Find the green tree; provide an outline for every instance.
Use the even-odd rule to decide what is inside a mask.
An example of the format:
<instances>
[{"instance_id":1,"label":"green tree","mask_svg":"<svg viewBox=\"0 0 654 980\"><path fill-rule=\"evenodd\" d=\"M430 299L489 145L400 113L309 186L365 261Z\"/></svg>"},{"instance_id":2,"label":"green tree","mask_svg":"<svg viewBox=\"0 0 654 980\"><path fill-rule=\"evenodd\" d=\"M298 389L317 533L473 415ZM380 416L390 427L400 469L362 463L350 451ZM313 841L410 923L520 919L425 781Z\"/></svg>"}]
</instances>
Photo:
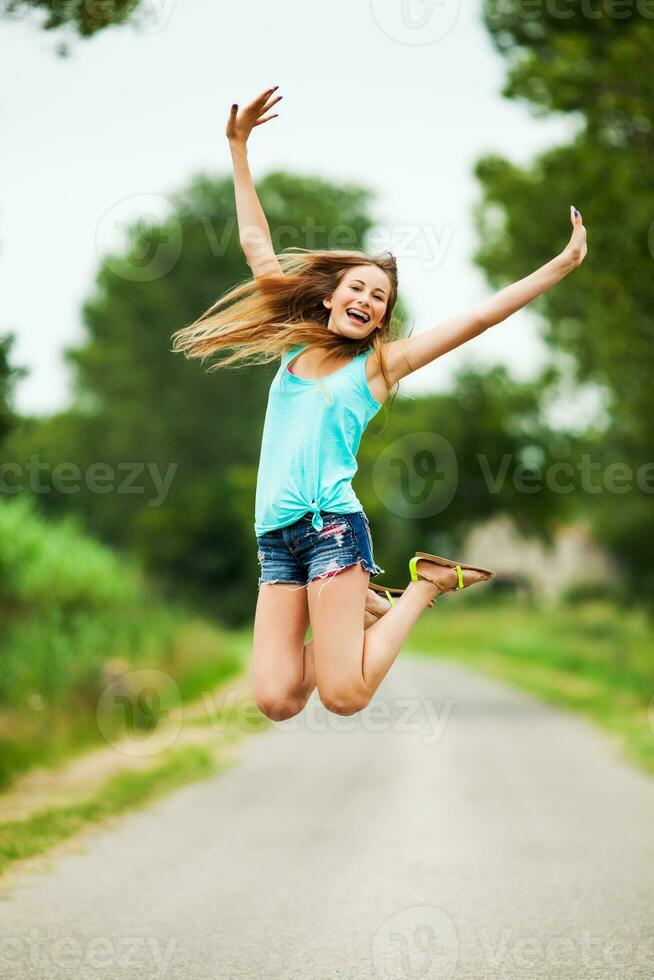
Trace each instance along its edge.
<instances>
[{"instance_id":1,"label":"green tree","mask_svg":"<svg viewBox=\"0 0 654 980\"><path fill-rule=\"evenodd\" d=\"M27 374L26 368L13 367L9 361L9 355L15 339L11 334L0 339L0 446L4 443L8 435L18 423L18 419L13 410L12 405L14 389L16 382Z\"/></svg>"},{"instance_id":2,"label":"green tree","mask_svg":"<svg viewBox=\"0 0 654 980\"><path fill-rule=\"evenodd\" d=\"M523 0L490 0L485 9L486 25L498 49L508 61L508 75L503 95L527 102L535 114L568 113L579 122L571 143L548 150L523 168L497 155L485 155L475 169L484 193L476 216L483 244L476 257L479 264L496 287L521 277L561 247L566 233L562 221L571 202L582 211L589 236L589 255L583 267L537 301L536 308L544 315L546 340L553 348L573 355L575 381L599 384L606 394L610 424L601 432L588 433L588 444L602 463L623 462L635 474L649 459L654 436L651 405L654 329L653 225L654 208L653 129L654 34L650 18L636 5L574 3L554 5ZM654 576L645 544L654 529L651 493L634 485L630 494L604 494L584 499L584 510L594 515L599 538L621 555L631 586L651 595Z\"/></svg>"},{"instance_id":3,"label":"green tree","mask_svg":"<svg viewBox=\"0 0 654 980\"><path fill-rule=\"evenodd\" d=\"M139 0L63 0L0 0L0 17L7 19L23 18L36 15L40 19L42 28L48 31L70 29L79 37L88 38L109 27L119 25L133 18L137 12L142 17L145 13L145 5ZM65 44L60 50L61 55L69 52Z\"/></svg>"}]
</instances>

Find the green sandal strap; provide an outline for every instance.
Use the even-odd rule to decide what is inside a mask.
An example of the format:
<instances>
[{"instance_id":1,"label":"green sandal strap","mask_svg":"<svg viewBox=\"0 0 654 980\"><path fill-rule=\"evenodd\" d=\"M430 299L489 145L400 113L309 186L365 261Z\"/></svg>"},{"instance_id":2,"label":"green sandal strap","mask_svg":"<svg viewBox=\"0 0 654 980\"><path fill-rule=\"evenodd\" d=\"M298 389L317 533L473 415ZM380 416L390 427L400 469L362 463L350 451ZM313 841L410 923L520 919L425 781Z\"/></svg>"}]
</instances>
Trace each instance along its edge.
<instances>
[{"instance_id":1,"label":"green sandal strap","mask_svg":"<svg viewBox=\"0 0 654 980\"><path fill-rule=\"evenodd\" d=\"M390 605L394 607L395 603L390 592L387 590L385 590L385 593L388 599Z\"/></svg>"},{"instance_id":2,"label":"green sandal strap","mask_svg":"<svg viewBox=\"0 0 654 980\"><path fill-rule=\"evenodd\" d=\"M418 557L415 556L409 560L409 566L411 578L414 581L418 581L417 566ZM457 564L456 567L458 582L455 588L457 590L463 589L465 587L461 565Z\"/></svg>"}]
</instances>

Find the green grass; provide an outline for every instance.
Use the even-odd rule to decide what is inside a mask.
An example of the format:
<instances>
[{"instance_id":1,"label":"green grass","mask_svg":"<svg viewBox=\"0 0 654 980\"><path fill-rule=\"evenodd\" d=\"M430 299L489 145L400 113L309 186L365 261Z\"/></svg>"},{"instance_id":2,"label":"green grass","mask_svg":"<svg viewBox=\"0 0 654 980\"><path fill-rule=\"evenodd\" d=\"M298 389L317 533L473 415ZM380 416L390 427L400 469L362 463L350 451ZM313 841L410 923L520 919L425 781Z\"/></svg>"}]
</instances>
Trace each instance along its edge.
<instances>
[{"instance_id":1,"label":"green grass","mask_svg":"<svg viewBox=\"0 0 654 980\"><path fill-rule=\"evenodd\" d=\"M48 521L40 515L30 497L0 502L0 790L5 789L21 774L35 765L58 766L67 758L103 742L104 736L117 734L125 720L120 707L103 720L104 735L100 732L95 708L111 680L138 668L151 668L169 675L168 694L185 703L241 671L246 647L243 636L196 617L179 604L163 603L150 589L136 563L84 534L74 520Z\"/></svg>"},{"instance_id":2,"label":"green grass","mask_svg":"<svg viewBox=\"0 0 654 980\"><path fill-rule=\"evenodd\" d=\"M648 707L654 691L654 627L646 612L637 608L623 609L606 601L580 602L552 609L524 606L504 600L493 604L487 599L478 602L470 596L451 596L452 602L442 601L420 620L410 637L410 649L420 654L455 658L550 702L581 713L610 736L629 760L654 774L654 714L650 722Z\"/></svg>"},{"instance_id":3,"label":"green grass","mask_svg":"<svg viewBox=\"0 0 654 980\"><path fill-rule=\"evenodd\" d=\"M0 823L0 875L13 863L45 852L63 840L72 836L85 826L138 807L174 788L197 779L205 778L224 766L226 762L217 763L212 752L202 746L189 746L168 750L161 765L145 771L121 773L106 780L91 798L75 805L41 810L25 820Z\"/></svg>"},{"instance_id":4,"label":"green grass","mask_svg":"<svg viewBox=\"0 0 654 980\"><path fill-rule=\"evenodd\" d=\"M55 769L70 759L114 739L119 740L125 732L125 708L119 704L102 712L102 729L98 723L98 701L110 678L99 672L96 683L83 688L73 688L62 698L50 703L45 699L18 709L0 708L0 789L8 789L18 776L37 765ZM194 701L243 671L249 649L247 631L235 632L198 620L179 621L158 656L145 653L141 657L136 649L129 660L119 660L115 665L115 676L143 667L152 668L170 681L163 687L157 713ZM131 699L135 713L140 700L135 691ZM141 729L143 719L137 718Z\"/></svg>"}]
</instances>

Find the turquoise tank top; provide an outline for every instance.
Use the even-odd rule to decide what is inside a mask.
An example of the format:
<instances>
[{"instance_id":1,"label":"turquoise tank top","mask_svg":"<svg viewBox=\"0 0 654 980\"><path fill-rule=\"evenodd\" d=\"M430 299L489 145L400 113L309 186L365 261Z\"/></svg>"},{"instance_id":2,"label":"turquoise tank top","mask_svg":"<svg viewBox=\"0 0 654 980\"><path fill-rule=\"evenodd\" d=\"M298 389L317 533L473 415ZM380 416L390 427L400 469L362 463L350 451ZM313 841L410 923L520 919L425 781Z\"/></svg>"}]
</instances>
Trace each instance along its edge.
<instances>
[{"instance_id":1,"label":"turquoise tank top","mask_svg":"<svg viewBox=\"0 0 654 980\"><path fill-rule=\"evenodd\" d=\"M257 477L254 526L256 536L292 524L309 511L313 511L312 524L319 532L323 525L320 510L349 513L364 510L350 483L357 470L356 455L364 429L383 405L372 396L365 373L367 358L374 352L364 351L335 372L317 381L300 378L287 370L289 362L305 348L307 344L294 347L284 355L269 390Z\"/></svg>"}]
</instances>

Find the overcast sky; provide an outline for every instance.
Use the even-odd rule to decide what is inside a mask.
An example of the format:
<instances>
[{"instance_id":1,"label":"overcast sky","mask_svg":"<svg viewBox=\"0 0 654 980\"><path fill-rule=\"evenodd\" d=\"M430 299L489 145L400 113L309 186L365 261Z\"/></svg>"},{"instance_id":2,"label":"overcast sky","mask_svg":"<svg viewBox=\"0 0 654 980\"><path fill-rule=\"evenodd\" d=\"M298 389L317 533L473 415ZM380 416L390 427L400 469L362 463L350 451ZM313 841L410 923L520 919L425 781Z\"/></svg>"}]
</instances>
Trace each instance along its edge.
<instances>
[{"instance_id":1,"label":"overcast sky","mask_svg":"<svg viewBox=\"0 0 654 980\"><path fill-rule=\"evenodd\" d=\"M68 404L70 379L60 351L83 338L79 305L91 291L101 249L119 236L120 222L139 214L202 170L221 176L232 164L223 130L231 102L246 103L267 86L280 84L280 117L253 132L249 155L255 181L275 168L370 186L377 194L374 216L380 228L379 248L390 248L398 257L401 293L419 332L466 308L492 292L470 260L476 246L471 210L480 193L471 171L478 156L492 150L524 163L541 149L565 140L572 131L570 119L535 120L526 108L501 98L505 67L481 24L482 3L431 0L431 7L419 0L335 0L323 5L287 0L280 4L152 0L143 4L149 20L108 30L92 40L75 42L70 59L56 57L56 35L37 29L35 20L2 22L0 36L2 175L0 194L0 333L16 332L13 360L31 369L18 390L17 407L24 412L50 412ZM523 311L402 382L403 391L447 390L453 372L463 361L507 363L518 378L532 377L547 357L535 316ZM567 201L560 201L562 248L570 235Z\"/></svg>"}]
</instances>

